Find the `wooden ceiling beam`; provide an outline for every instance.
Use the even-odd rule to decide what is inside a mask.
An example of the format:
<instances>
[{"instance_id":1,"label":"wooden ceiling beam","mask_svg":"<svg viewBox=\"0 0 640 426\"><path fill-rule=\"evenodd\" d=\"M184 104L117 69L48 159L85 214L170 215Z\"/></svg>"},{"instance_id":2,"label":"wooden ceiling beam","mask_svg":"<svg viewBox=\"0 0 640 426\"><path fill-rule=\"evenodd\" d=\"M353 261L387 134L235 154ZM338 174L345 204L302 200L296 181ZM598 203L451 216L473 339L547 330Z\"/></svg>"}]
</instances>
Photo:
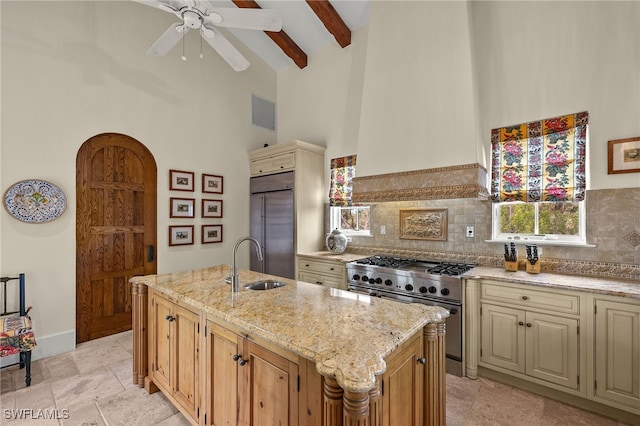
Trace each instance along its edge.
<instances>
[{"instance_id":1,"label":"wooden ceiling beam","mask_svg":"<svg viewBox=\"0 0 640 426\"><path fill-rule=\"evenodd\" d=\"M270 37L282 50L285 54L291 58L297 66L301 69L307 66L307 54L282 30L278 32L264 31L266 35ZM252 8L259 9L261 8L254 0L232 0L235 5L240 8Z\"/></svg>"},{"instance_id":2,"label":"wooden ceiling beam","mask_svg":"<svg viewBox=\"0 0 640 426\"><path fill-rule=\"evenodd\" d=\"M306 2L318 17L327 29L335 38L339 45L343 48L351 44L351 32L335 9L328 0L307 0Z\"/></svg>"}]
</instances>

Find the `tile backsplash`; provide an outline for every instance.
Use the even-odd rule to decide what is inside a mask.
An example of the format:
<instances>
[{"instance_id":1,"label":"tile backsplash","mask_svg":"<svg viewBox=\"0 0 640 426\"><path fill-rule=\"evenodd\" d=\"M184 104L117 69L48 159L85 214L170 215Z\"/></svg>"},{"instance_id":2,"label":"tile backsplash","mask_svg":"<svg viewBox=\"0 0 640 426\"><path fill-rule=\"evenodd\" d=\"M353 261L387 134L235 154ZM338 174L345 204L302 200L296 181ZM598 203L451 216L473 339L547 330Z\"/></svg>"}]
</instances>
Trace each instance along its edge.
<instances>
[{"instance_id":1,"label":"tile backsplash","mask_svg":"<svg viewBox=\"0 0 640 426\"><path fill-rule=\"evenodd\" d=\"M472 262L487 266L502 266L503 244L486 242L491 238L491 201L464 198L439 200L384 202L372 204L372 237L353 237L348 249L349 252L366 254L381 253L418 257ZM587 223L587 242L596 247L563 247L541 246L542 271L611 277L640 280L640 188L589 190L586 199ZM399 238L399 210L407 208L448 208L448 241L407 240ZM474 226L475 237L470 238L466 236L466 226ZM383 224L387 230L385 235L380 235L380 228Z\"/></svg>"}]
</instances>

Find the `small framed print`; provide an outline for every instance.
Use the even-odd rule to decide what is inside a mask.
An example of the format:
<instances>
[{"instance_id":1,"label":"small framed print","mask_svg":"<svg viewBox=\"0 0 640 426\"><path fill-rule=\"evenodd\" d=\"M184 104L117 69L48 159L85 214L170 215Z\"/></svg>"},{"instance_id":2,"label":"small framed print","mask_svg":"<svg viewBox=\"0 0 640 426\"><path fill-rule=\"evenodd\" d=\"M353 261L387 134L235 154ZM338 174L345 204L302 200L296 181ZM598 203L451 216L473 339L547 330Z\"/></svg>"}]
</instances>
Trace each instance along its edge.
<instances>
[{"instance_id":1,"label":"small framed print","mask_svg":"<svg viewBox=\"0 0 640 426\"><path fill-rule=\"evenodd\" d=\"M222 176L203 174L202 177L202 193L212 193L223 194L223 178Z\"/></svg>"},{"instance_id":2,"label":"small framed print","mask_svg":"<svg viewBox=\"0 0 640 426\"><path fill-rule=\"evenodd\" d=\"M629 173L640 172L640 137L639 137L625 139L613 140L608 141L608 174Z\"/></svg>"},{"instance_id":3,"label":"small framed print","mask_svg":"<svg viewBox=\"0 0 640 426\"><path fill-rule=\"evenodd\" d=\"M183 171L175 170L170 170L170 190L183 191L194 192L194 172Z\"/></svg>"},{"instance_id":4,"label":"small framed print","mask_svg":"<svg viewBox=\"0 0 640 426\"><path fill-rule=\"evenodd\" d=\"M195 218L194 209L195 199L189 198L175 198L171 197L170 200L170 218Z\"/></svg>"},{"instance_id":5,"label":"small framed print","mask_svg":"<svg viewBox=\"0 0 640 426\"><path fill-rule=\"evenodd\" d=\"M219 243L223 242L223 225L202 225L202 235L201 242L202 244Z\"/></svg>"},{"instance_id":6,"label":"small framed print","mask_svg":"<svg viewBox=\"0 0 640 426\"><path fill-rule=\"evenodd\" d=\"M193 233L194 233L194 225L189 225L187 226L169 226L169 246L188 245L193 245L194 243Z\"/></svg>"},{"instance_id":7,"label":"small framed print","mask_svg":"<svg viewBox=\"0 0 640 426\"><path fill-rule=\"evenodd\" d=\"M202 218L223 218L223 200L202 199Z\"/></svg>"}]
</instances>

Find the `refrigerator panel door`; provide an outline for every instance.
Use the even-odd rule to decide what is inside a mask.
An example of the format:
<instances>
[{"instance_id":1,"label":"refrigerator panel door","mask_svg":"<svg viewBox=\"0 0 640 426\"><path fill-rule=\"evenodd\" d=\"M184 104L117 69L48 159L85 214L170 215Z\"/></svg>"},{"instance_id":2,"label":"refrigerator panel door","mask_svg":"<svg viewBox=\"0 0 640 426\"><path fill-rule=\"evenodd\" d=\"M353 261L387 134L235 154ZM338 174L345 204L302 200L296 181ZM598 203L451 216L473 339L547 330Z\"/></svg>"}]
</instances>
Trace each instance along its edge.
<instances>
[{"instance_id":1,"label":"refrigerator panel door","mask_svg":"<svg viewBox=\"0 0 640 426\"><path fill-rule=\"evenodd\" d=\"M259 193L250 195L250 236L258 240L263 250L264 255L265 244L263 220L264 214L264 193ZM258 260L255 250L251 249L250 252L250 270L257 272L265 273L264 268L263 270L264 263Z\"/></svg>"},{"instance_id":2,"label":"refrigerator panel door","mask_svg":"<svg viewBox=\"0 0 640 426\"><path fill-rule=\"evenodd\" d=\"M265 257L264 261L265 269L265 273L292 279L294 279L295 267L294 238L294 192L290 190L288 191L272 192L264 194L264 237Z\"/></svg>"}]
</instances>

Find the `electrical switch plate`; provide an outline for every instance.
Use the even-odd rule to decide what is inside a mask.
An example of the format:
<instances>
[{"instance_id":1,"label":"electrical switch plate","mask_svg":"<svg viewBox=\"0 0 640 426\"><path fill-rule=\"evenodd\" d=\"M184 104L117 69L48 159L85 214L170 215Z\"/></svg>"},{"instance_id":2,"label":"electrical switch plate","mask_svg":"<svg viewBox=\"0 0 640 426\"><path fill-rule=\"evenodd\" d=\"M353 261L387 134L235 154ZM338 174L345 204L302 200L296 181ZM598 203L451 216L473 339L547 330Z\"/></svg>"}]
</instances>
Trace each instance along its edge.
<instances>
[{"instance_id":1,"label":"electrical switch plate","mask_svg":"<svg viewBox=\"0 0 640 426\"><path fill-rule=\"evenodd\" d=\"M474 236L474 226L467 226L466 229L466 237L471 238L475 237Z\"/></svg>"},{"instance_id":2,"label":"electrical switch plate","mask_svg":"<svg viewBox=\"0 0 640 426\"><path fill-rule=\"evenodd\" d=\"M381 235L385 235L386 233L386 227L385 225L381 225L380 228L380 233Z\"/></svg>"}]
</instances>

